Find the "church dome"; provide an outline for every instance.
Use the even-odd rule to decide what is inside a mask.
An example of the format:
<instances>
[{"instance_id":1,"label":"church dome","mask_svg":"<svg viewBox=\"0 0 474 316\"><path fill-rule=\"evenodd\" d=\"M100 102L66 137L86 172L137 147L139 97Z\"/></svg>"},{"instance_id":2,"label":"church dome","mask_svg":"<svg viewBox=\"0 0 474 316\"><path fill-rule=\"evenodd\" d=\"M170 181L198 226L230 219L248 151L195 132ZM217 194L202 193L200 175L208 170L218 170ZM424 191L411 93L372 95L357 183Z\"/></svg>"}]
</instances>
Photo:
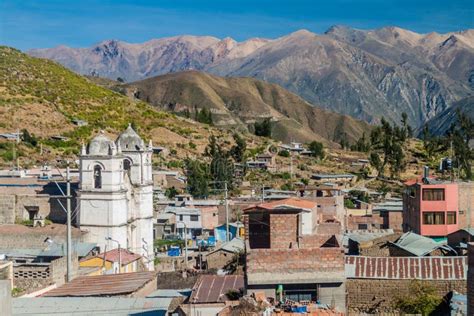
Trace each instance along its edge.
<instances>
[{"instance_id":1,"label":"church dome","mask_svg":"<svg viewBox=\"0 0 474 316\"><path fill-rule=\"evenodd\" d=\"M94 137L89 143L87 153L90 155L102 156L111 155L113 154L115 148L115 143L111 140L102 132L101 133Z\"/></svg>"},{"instance_id":2,"label":"church dome","mask_svg":"<svg viewBox=\"0 0 474 316\"><path fill-rule=\"evenodd\" d=\"M120 134L116 141L117 145L119 146L121 150L126 152L129 151L142 151L146 149L145 143L144 142L131 126L131 124L129 124L129 125L125 131Z\"/></svg>"}]
</instances>

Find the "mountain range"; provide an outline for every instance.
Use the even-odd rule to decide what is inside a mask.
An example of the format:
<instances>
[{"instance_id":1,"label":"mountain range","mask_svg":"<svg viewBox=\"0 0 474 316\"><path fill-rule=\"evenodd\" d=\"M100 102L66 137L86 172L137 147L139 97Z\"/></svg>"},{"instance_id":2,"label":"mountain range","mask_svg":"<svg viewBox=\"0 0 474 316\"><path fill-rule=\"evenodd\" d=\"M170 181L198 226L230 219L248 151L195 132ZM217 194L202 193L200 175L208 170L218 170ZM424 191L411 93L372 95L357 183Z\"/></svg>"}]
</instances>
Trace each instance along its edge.
<instances>
[{"instance_id":1,"label":"mountain range","mask_svg":"<svg viewBox=\"0 0 474 316\"><path fill-rule=\"evenodd\" d=\"M474 30L441 34L434 33L420 34L395 27L388 27L366 31L336 25L323 34L315 34L304 29L276 39L253 38L243 42L237 42L231 38L219 39L207 36L184 36L156 39L140 44L134 44L113 40L104 41L89 48L73 48L61 46L55 48L30 50L29 54L54 60L81 74L92 74L114 79L121 78L129 82L164 74L188 70L197 70L227 77L251 77L274 83L295 93L312 104L373 123L382 117L398 123L403 112L407 113L409 122L414 128L418 128L462 99L474 93Z\"/></svg>"},{"instance_id":2,"label":"mountain range","mask_svg":"<svg viewBox=\"0 0 474 316\"><path fill-rule=\"evenodd\" d=\"M299 141L308 142L315 140L326 142L339 141L344 137L348 141L353 143L365 132L369 132L370 128L369 124L346 115L342 115L310 104L298 96L284 89L278 85L247 77L221 77L197 71L187 71L163 75L127 84L119 84L114 87L109 83L105 85L130 97L144 101L160 109L177 113L185 113L193 118L199 110L205 108L211 111L214 125L228 128L230 127L252 129L254 123L271 117L273 128L273 138L285 141Z\"/></svg>"}]
</instances>

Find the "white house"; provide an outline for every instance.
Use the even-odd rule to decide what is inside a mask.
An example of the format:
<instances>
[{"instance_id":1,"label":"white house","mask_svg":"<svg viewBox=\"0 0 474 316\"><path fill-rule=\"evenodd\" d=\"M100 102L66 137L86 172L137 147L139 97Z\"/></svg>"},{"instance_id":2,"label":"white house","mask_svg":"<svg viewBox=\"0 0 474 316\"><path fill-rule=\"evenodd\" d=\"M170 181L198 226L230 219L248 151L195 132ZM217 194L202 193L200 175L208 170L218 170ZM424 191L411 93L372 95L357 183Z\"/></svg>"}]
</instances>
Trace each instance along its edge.
<instances>
[{"instance_id":1,"label":"white house","mask_svg":"<svg viewBox=\"0 0 474 316\"><path fill-rule=\"evenodd\" d=\"M185 207L181 207L167 206L164 211L166 213L170 213L175 214L176 220L176 233L184 239L184 235L185 227L187 230L187 238L189 239L195 236L201 235L202 231L202 221L201 210L197 208Z\"/></svg>"}]
</instances>

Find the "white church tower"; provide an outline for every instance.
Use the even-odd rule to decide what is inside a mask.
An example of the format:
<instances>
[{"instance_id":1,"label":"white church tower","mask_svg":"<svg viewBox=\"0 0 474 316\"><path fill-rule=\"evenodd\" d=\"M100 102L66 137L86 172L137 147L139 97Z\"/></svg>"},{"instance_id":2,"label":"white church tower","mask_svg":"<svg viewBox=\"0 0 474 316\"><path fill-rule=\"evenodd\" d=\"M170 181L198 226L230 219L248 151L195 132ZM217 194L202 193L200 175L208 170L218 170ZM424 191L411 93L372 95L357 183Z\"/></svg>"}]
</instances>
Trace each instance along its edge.
<instances>
[{"instance_id":1,"label":"white church tower","mask_svg":"<svg viewBox=\"0 0 474 316\"><path fill-rule=\"evenodd\" d=\"M84 145L81 152L80 161L79 222L80 228L88 232L85 238L89 242L97 243L103 249L110 250L118 247L118 242L121 247L142 255L149 269L153 269L153 195L152 172L152 148L151 141L148 147L130 125L114 142L101 133L92 139L86 149ZM109 237L113 240L105 240Z\"/></svg>"}]
</instances>

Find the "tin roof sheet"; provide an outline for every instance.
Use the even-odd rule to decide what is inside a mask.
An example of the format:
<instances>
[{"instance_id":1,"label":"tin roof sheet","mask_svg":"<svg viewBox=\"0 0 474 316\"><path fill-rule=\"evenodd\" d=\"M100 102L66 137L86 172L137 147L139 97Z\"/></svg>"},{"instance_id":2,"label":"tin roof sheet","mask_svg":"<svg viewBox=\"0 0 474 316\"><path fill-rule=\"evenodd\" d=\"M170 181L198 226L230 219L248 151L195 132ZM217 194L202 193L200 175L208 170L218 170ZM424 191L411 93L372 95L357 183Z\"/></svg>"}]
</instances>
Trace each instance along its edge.
<instances>
[{"instance_id":1,"label":"tin roof sheet","mask_svg":"<svg viewBox=\"0 0 474 316\"><path fill-rule=\"evenodd\" d=\"M42 297L38 298L14 298L12 303L13 311L13 315L51 315L55 314L60 315L115 315L122 316L147 312L158 316L166 314L172 298L135 298L113 297Z\"/></svg>"},{"instance_id":2,"label":"tin roof sheet","mask_svg":"<svg viewBox=\"0 0 474 316\"><path fill-rule=\"evenodd\" d=\"M137 272L133 273L128 273L94 276L85 276L79 277L64 285L48 292L43 295L45 297L76 296L108 296L128 294L136 291L155 278L156 273L152 272Z\"/></svg>"},{"instance_id":3,"label":"tin roof sheet","mask_svg":"<svg viewBox=\"0 0 474 316\"><path fill-rule=\"evenodd\" d=\"M346 256L345 261L346 278L384 279L410 279L433 280L466 280L467 272L467 259L465 256L449 257L376 257L354 256Z\"/></svg>"},{"instance_id":4,"label":"tin roof sheet","mask_svg":"<svg viewBox=\"0 0 474 316\"><path fill-rule=\"evenodd\" d=\"M189 301L197 304L202 303L212 303L223 302L227 299L225 295L229 290L238 290L244 287L244 280L243 276L239 275L227 275L223 276L213 275L202 275L197 281L193 288L193 292Z\"/></svg>"}]
</instances>

